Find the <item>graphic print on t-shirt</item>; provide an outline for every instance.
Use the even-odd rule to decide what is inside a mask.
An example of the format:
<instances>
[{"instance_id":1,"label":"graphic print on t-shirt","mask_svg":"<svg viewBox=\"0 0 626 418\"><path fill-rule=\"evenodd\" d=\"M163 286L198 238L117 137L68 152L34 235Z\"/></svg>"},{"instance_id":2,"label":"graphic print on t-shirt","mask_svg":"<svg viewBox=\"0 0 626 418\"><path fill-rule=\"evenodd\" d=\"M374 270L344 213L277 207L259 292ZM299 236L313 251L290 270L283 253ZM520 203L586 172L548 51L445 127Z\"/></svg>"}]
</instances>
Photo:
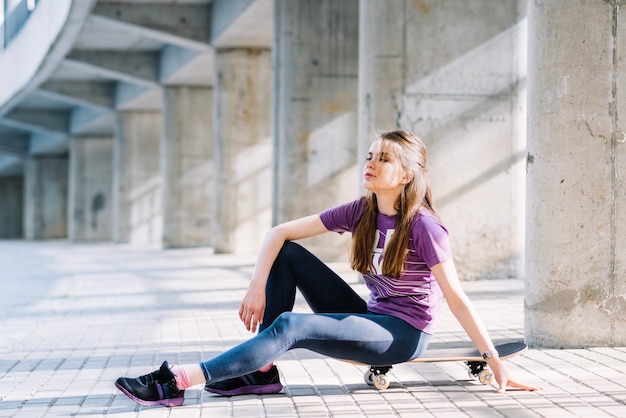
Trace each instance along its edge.
<instances>
[{"instance_id":1,"label":"graphic print on t-shirt","mask_svg":"<svg viewBox=\"0 0 626 418\"><path fill-rule=\"evenodd\" d=\"M373 274L382 274L382 268L383 258L384 252L394 233L395 233L395 229L388 229L383 233L379 230L376 231L376 235L375 244L373 251L372 258L373 256L372 263L374 271Z\"/></svg>"}]
</instances>

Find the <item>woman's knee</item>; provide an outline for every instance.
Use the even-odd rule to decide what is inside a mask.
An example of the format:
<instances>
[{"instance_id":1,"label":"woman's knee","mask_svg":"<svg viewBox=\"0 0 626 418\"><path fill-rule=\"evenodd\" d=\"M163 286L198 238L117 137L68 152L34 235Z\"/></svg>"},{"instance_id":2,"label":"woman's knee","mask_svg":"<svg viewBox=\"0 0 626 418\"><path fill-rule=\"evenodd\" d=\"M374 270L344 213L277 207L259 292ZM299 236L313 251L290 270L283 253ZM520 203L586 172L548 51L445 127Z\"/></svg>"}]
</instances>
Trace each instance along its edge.
<instances>
[{"instance_id":1,"label":"woman's knee","mask_svg":"<svg viewBox=\"0 0 626 418\"><path fill-rule=\"evenodd\" d=\"M290 312L283 312L278 316L272 324L271 327L276 334L292 335L298 332L300 332L303 326L303 314L296 313Z\"/></svg>"},{"instance_id":2,"label":"woman's knee","mask_svg":"<svg viewBox=\"0 0 626 418\"><path fill-rule=\"evenodd\" d=\"M310 252L300 245L294 242L286 241L279 252L273 264L274 271L280 271L281 268L287 268L290 272L298 271L299 266L303 265L310 257L314 257Z\"/></svg>"},{"instance_id":3,"label":"woman's knee","mask_svg":"<svg viewBox=\"0 0 626 418\"><path fill-rule=\"evenodd\" d=\"M290 241L285 241L279 253L277 258L285 258L301 254L308 252L302 246L294 242Z\"/></svg>"},{"instance_id":4,"label":"woman's knee","mask_svg":"<svg viewBox=\"0 0 626 418\"><path fill-rule=\"evenodd\" d=\"M295 314L292 312L282 312L276 319L272 325L274 328L287 329L293 326L293 325L295 321Z\"/></svg>"}]
</instances>

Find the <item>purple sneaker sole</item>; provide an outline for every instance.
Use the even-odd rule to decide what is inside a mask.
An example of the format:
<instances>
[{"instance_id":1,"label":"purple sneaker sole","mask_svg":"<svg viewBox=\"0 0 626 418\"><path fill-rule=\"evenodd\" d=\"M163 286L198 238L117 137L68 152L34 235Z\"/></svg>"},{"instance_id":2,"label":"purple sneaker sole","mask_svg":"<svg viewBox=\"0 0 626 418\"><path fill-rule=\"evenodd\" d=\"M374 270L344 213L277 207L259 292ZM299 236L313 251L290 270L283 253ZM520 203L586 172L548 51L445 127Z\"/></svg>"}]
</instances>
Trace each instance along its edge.
<instances>
[{"instance_id":1,"label":"purple sneaker sole","mask_svg":"<svg viewBox=\"0 0 626 418\"><path fill-rule=\"evenodd\" d=\"M273 383L275 384L257 385L249 385L230 390L223 390L207 387L204 389L209 392L214 393L225 396L233 396L251 394L256 394L260 395L265 394L273 394L278 393L282 390L283 386L281 383Z\"/></svg>"},{"instance_id":2,"label":"purple sneaker sole","mask_svg":"<svg viewBox=\"0 0 626 418\"><path fill-rule=\"evenodd\" d=\"M132 400L139 404L147 406L162 405L168 407L173 407L182 405L184 401L184 397L165 399L154 401L149 401L141 399L136 397L130 393L123 387L115 381L115 386L123 393Z\"/></svg>"}]
</instances>

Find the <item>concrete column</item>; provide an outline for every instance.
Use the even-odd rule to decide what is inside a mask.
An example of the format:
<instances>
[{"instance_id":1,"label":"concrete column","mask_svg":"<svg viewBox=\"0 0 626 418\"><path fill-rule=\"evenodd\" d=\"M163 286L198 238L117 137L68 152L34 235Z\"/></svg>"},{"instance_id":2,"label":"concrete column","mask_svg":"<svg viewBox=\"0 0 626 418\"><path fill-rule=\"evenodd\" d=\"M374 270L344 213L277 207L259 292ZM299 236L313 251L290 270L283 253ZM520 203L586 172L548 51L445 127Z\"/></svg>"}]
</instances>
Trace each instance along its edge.
<instances>
[{"instance_id":1,"label":"concrete column","mask_svg":"<svg viewBox=\"0 0 626 418\"><path fill-rule=\"evenodd\" d=\"M154 111L125 111L118 113L114 148L113 187L113 241L120 243L147 244L161 246L163 229L160 170L161 113Z\"/></svg>"},{"instance_id":2,"label":"concrete column","mask_svg":"<svg viewBox=\"0 0 626 418\"><path fill-rule=\"evenodd\" d=\"M70 144L68 234L68 238L73 241L94 241L111 240L112 236L113 152L113 138L71 138Z\"/></svg>"},{"instance_id":3,"label":"concrete column","mask_svg":"<svg viewBox=\"0 0 626 418\"><path fill-rule=\"evenodd\" d=\"M30 157L25 161L24 174L24 237L28 239L55 239L67 237L67 211L68 189L68 157Z\"/></svg>"},{"instance_id":4,"label":"concrete column","mask_svg":"<svg viewBox=\"0 0 626 418\"><path fill-rule=\"evenodd\" d=\"M275 5L274 86L275 98L274 125L275 147L275 192L273 222L277 223L319 212L329 207L358 197L360 191L358 177L364 158L357 159L358 34L358 0L331 1L276 0ZM339 258L345 260L346 243L334 236L323 235L304 244L325 259Z\"/></svg>"},{"instance_id":5,"label":"concrete column","mask_svg":"<svg viewBox=\"0 0 626 418\"><path fill-rule=\"evenodd\" d=\"M256 253L264 236L271 226L272 166L272 147L270 130L271 116L271 51L262 49L228 49L218 51L216 55L216 73L214 119L215 159L214 194L212 216L212 234L213 246L216 251L250 255Z\"/></svg>"},{"instance_id":6,"label":"concrete column","mask_svg":"<svg viewBox=\"0 0 626 418\"><path fill-rule=\"evenodd\" d=\"M434 2L364 0L360 2L359 79L359 155L364 156L377 131L401 128L414 132L426 142L429 155L428 168L435 204L444 222L450 230L456 263L462 279L499 279L523 276L524 222L524 190L525 103L524 77L526 44L525 33L525 1L458 0Z\"/></svg>"},{"instance_id":7,"label":"concrete column","mask_svg":"<svg viewBox=\"0 0 626 418\"><path fill-rule=\"evenodd\" d=\"M404 27L409 23L404 15L405 1L366 0L361 2L359 9L359 50L358 151L359 156L367 155L371 142L379 131L391 130L400 127L401 105L405 87L403 74L406 63L410 58L406 51ZM397 28L385 32L385 36L381 36L379 28Z\"/></svg>"},{"instance_id":8,"label":"concrete column","mask_svg":"<svg viewBox=\"0 0 626 418\"><path fill-rule=\"evenodd\" d=\"M8 176L0 178L0 239L14 239L23 237L23 176Z\"/></svg>"},{"instance_id":9,"label":"concrete column","mask_svg":"<svg viewBox=\"0 0 626 418\"><path fill-rule=\"evenodd\" d=\"M163 247L189 247L210 245L210 211L211 199L216 197L210 183L213 173L212 161L213 145L212 120L212 90L208 88L194 87L165 87L164 92L163 123L163 132L161 150L161 170L163 182Z\"/></svg>"},{"instance_id":10,"label":"concrete column","mask_svg":"<svg viewBox=\"0 0 626 418\"><path fill-rule=\"evenodd\" d=\"M527 198L527 272L525 302L526 310L526 342L546 347L626 346L626 195L626 134L626 99L626 15L619 13L622 2L553 0L546 2L529 2L529 32Z\"/></svg>"}]
</instances>

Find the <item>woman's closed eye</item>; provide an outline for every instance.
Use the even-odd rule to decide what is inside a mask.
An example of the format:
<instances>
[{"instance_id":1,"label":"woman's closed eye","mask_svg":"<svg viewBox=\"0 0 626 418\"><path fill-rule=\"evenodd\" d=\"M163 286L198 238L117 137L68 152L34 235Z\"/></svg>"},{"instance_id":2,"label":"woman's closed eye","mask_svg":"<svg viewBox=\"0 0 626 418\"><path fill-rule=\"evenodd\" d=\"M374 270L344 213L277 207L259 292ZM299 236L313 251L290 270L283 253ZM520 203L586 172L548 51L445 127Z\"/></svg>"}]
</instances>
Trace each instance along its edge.
<instances>
[{"instance_id":1,"label":"woman's closed eye","mask_svg":"<svg viewBox=\"0 0 626 418\"><path fill-rule=\"evenodd\" d=\"M393 161L387 153L382 153L376 158L372 155L374 154L368 154L366 161L371 161L375 159L379 162L388 162Z\"/></svg>"}]
</instances>

